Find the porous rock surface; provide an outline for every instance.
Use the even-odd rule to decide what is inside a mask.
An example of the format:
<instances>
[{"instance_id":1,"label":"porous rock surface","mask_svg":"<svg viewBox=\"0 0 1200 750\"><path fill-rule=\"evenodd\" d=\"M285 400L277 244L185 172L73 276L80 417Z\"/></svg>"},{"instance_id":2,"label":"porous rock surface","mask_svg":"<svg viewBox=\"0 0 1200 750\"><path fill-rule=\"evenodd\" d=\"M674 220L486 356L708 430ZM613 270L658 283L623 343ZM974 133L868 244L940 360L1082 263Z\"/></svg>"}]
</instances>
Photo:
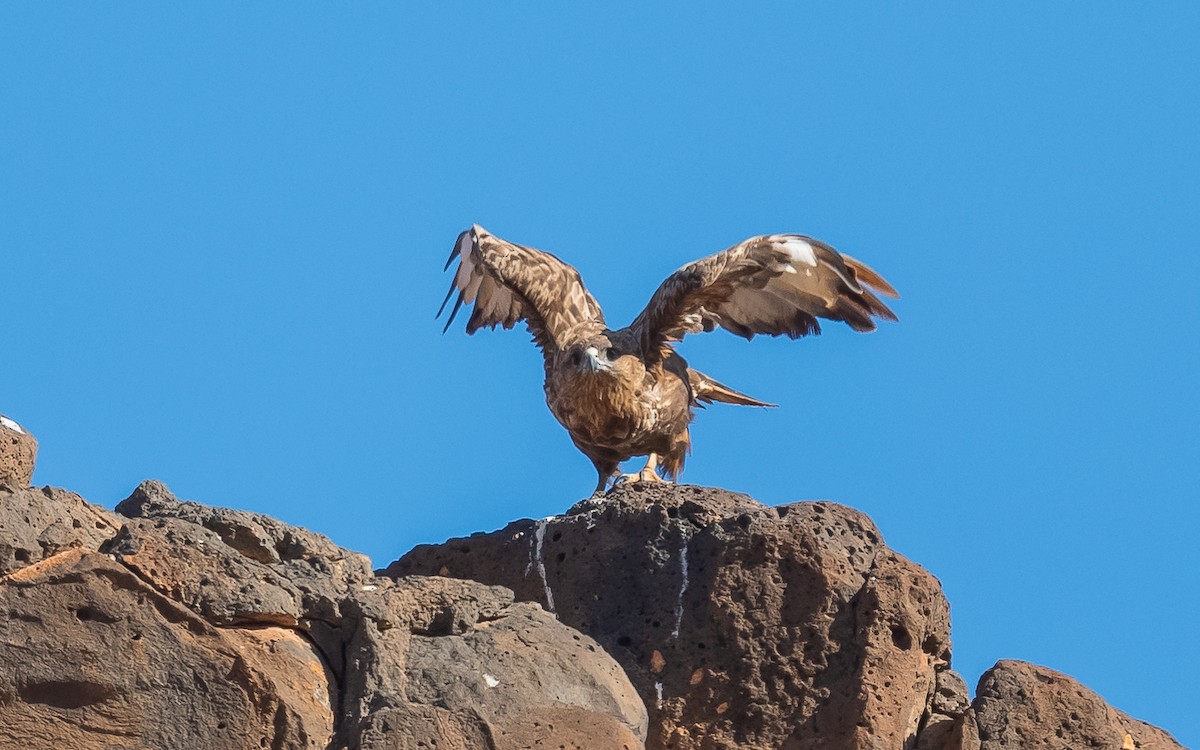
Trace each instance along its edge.
<instances>
[{"instance_id":1,"label":"porous rock surface","mask_svg":"<svg viewBox=\"0 0 1200 750\"><path fill-rule=\"evenodd\" d=\"M980 678L973 711L982 750L1022 750L1072 748L1097 748L1103 750L1174 750L1181 747L1167 732L1131 717L1111 707L1095 693L1070 677L1046 668L1018 661L1002 660Z\"/></svg>"},{"instance_id":2,"label":"porous rock surface","mask_svg":"<svg viewBox=\"0 0 1200 750\"><path fill-rule=\"evenodd\" d=\"M593 640L561 624L535 604L517 603L504 588L442 578L376 579L367 557L339 548L324 537L257 514L177 501L161 483L146 482L112 514L64 491L0 488L0 700L0 748L327 748L504 750L531 747L627 750L643 748L646 710L620 667Z\"/></svg>"},{"instance_id":3,"label":"porous rock surface","mask_svg":"<svg viewBox=\"0 0 1200 750\"><path fill-rule=\"evenodd\" d=\"M13 420L0 413L0 485L18 489L30 486L35 464L38 446L37 439Z\"/></svg>"},{"instance_id":4,"label":"porous rock surface","mask_svg":"<svg viewBox=\"0 0 1200 750\"><path fill-rule=\"evenodd\" d=\"M950 669L949 609L935 577L887 548L871 519L845 506L823 502L767 507L745 496L707 488L636 485L620 488L601 501L585 501L560 518L513 523L501 531L416 548L387 568L387 575L444 575L507 586L521 599L552 605L560 620L590 635L619 660L650 709L649 748L913 748L923 727L959 721L967 703L965 685Z\"/></svg>"},{"instance_id":5,"label":"porous rock surface","mask_svg":"<svg viewBox=\"0 0 1200 750\"><path fill-rule=\"evenodd\" d=\"M75 548L7 576L0 585L0 609L8 614L0 624L0 747L139 748L200 747L237 749L251 747L323 748L332 731L332 711L324 667L310 644L292 630L255 631L218 629L193 612L166 597L121 564L100 553Z\"/></svg>"},{"instance_id":6,"label":"porous rock surface","mask_svg":"<svg viewBox=\"0 0 1200 750\"><path fill-rule=\"evenodd\" d=\"M414 549L377 578L366 557L336 546L324 537L262 515L178 501L160 482L145 482L112 513L62 489L28 487L36 440L0 421L0 748L266 748L498 750L540 748L563 750L877 748L912 750L986 750L1083 747L1110 750L1172 750L1180 747L1168 733L1118 712L1070 677L1023 662L1001 661L981 678L974 703L950 663L948 607L935 578L887 548L871 520L851 509L824 501L768 508L743 495L705 488L633 485L549 519L516 522L497 532Z\"/></svg>"},{"instance_id":7,"label":"porous rock surface","mask_svg":"<svg viewBox=\"0 0 1200 750\"><path fill-rule=\"evenodd\" d=\"M1167 733L1123 716L1089 693L1096 711L1123 719L1077 736L1107 739L1089 744L1064 743L1059 729L1079 711L1071 700L1051 698L1030 718L1026 698L1030 687L997 689L992 684L1020 663L1003 662L985 676L973 707L964 680L950 668L949 608L935 577L889 549L871 519L850 508L829 502L806 502L768 508L746 496L711 488L637 484L618 488L602 500L582 501L562 516L514 522L502 530L415 548L383 571L387 576L436 575L469 579L512 588L519 600L539 602L568 624L597 639L624 667L651 712L647 748L689 750L795 750L806 749L971 750L1025 747L1179 748ZM1133 735L1129 746L1108 743L1118 725ZM1021 741L1005 739L1023 722ZM1020 744L1036 736L1043 744Z\"/></svg>"},{"instance_id":8,"label":"porous rock surface","mask_svg":"<svg viewBox=\"0 0 1200 750\"><path fill-rule=\"evenodd\" d=\"M123 521L111 512L87 502L77 494L57 488L15 488L0 485L0 577L69 549L80 547L95 550L119 530Z\"/></svg>"}]
</instances>

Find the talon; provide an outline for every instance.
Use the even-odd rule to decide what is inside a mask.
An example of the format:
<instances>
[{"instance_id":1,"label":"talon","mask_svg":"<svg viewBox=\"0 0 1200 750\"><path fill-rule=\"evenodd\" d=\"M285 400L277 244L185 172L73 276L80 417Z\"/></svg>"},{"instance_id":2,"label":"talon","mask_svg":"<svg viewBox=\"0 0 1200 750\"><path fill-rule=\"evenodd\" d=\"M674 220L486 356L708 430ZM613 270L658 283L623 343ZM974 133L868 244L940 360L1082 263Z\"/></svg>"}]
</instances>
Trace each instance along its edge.
<instances>
[{"instance_id":1,"label":"talon","mask_svg":"<svg viewBox=\"0 0 1200 750\"><path fill-rule=\"evenodd\" d=\"M599 483L592 497L600 497L611 493L623 484L652 483L672 483L659 474L657 469L659 461L658 454L650 453L647 457L647 462L641 470L635 473L620 473L614 470L611 475L606 473L605 469L599 468Z\"/></svg>"},{"instance_id":2,"label":"talon","mask_svg":"<svg viewBox=\"0 0 1200 750\"><path fill-rule=\"evenodd\" d=\"M620 486L627 483L633 483L638 481L638 474L615 474L612 480L611 486L609 487L608 492L615 491Z\"/></svg>"},{"instance_id":3,"label":"talon","mask_svg":"<svg viewBox=\"0 0 1200 750\"><path fill-rule=\"evenodd\" d=\"M660 476L657 471L659 456L653 452L647 455L647 461L644 467L635 475L628 475L634 478L634 481L665 483L667 480Z\"/></svg>"},{"instance_id":4,"label":"talon","mask_svg":"<svg viewBox=\"0 0 1200 750\"><path fill-rule=\"evenodd\" d=\"M636 477L636 481L647 482L668 483L668 480L665 479L658 474L655 469L649 467L645 467L636 475L630 475Z\"/></svg>"}]
</instances>

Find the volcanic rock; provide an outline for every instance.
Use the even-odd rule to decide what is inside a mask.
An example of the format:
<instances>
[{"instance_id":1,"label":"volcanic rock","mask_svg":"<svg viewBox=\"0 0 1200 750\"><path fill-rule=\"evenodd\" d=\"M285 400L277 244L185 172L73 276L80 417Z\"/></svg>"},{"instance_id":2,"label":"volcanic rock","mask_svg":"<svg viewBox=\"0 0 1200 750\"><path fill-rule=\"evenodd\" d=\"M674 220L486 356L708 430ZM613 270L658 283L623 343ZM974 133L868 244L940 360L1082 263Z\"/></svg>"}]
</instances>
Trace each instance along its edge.
<instances>
[{"instance_id":1,"label":"volcanic rock","mask_svg":"<svg viewBox=\"0 0 1200 750\"><path fill-rule=\"evenodd\" d=\"M114 515L62 490L0 490L0 560L5 566L0 589L0 746L34 748L426 748L430 747L505 750L538 746L603 750L642 749L647 711L618 665L593 640L555 621L537 605L516 603L510 591L473 582L413 577L396 582L375 577L366 558L333 545L328 539L260 515L178 501L160 482L146 482L117 508L132 519Z\"/></svg>"},{"instance_id":2,"label":"volcanic rock","mask_svg":"<svg viewBox=\"0 0 1200 750\"><path fill-rule=\"evenodd\" d=\"M874 523L860 513L833 503L804 503L768 508L743 495L704 488L634 485L620 488L601 501L584 501L564 516L512 524L500 531L416 548L387 568L386 575L444 575L506 586L520 599L542 603L564 622L592 636L619 660L650 709L649 748L913 748L921 726L958 721L967 706L960 679L950 674L949 610L935 577L888 549Z\"/></svg>"},{"instance_id":3,"label":"volcanic rock","mask_svg":"<svg viewBox=\"0 0 1200 750\"><path fill-rule=\"evenodd\" d=\"M1088 747L1115 750L1174 750L1180 747L1167 733L1119 712L1070 677L1023 662L1002 661L981 678L974 703L950 664L949 611L936 578L887 547L871 519L845 506L819 501L768 508L746 496L716 489L632 484L557 516L412 550L377 576L368 559L316 534L259 514L178 501L161 482L145 482L112 513L60 488L28 488L36 441L4 419L0 423L0 748L319 748L329 750L513 750L532 748L587 750L798 750L806 748L957 750Z\"/></svg>"},{"instance_id":4,"label":"volcanic rock","mask_svg":"<svg viewBox=\"0 0 1200 750\"><path fill-rule=\"evenodd\" d=\"M96 549L121 529L122 519L107 510L91 504L72 492L56 488L15 488L0 485L0 577L71 548Z\"/></svg>"},{"instance_id":5,"label":"volcanic rock","mask_svg":"<svg viewBox=\"0 0 1200 750\"><path fill-rule=\"evenodd\" d=\"M1167 732L1115 710L1096 694L1070 677L1046 668L1018 661L1002 660L980 678L973 710L982 750L1028 750L1036 748L1098 748L1104 750L1176 750L1182 747Z\"/></svg>"},{"instance_id":6,"label":"volcanic rock","mask_svg":"<svg viewBox=\"0 0 1200 750\"><path fill-rule=\"evenodd\" d=\"M35 466L38 444L37 440L17 423L0 413L0 486L18 489L30 486Z\"/></svg>"},{"instance_id":7,"label":"volcanic rock","mask_svg":"<svg viewBox=\"0 0 1200 750\"><path fill-rule=\"evenodd\" d=\"M125 567L100 554L74 548L5 577L0 588L0 609L8 613L0 622L0 738L4 747L87 748L205 747L231 749L258 746L290 748L323 748L333 726L327 684L318 658L306 643L291 643L289 648L273 648L270 636L221 631L153 589ZM276 640L292 639L295 634L281 634Z\"/></svg>"}]
</instances>

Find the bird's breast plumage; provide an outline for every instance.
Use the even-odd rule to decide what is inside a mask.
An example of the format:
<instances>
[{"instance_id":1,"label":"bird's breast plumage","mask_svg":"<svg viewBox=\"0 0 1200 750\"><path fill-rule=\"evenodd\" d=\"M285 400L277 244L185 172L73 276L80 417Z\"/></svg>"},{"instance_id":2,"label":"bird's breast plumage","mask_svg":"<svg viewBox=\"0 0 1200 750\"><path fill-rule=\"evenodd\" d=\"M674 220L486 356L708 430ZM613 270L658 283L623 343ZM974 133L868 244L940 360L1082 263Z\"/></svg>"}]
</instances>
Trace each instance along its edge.
<instances>
[{"instance_id":1,"label":"bird's breast plumage","mask_svg":"<svg viewBox=\"0 0 1200 750\"><path fill-rule=\"evenodd\" d=\"M577 441L634 455L655 450L655 446L669 439L691 420L685 385L672 374L658 369L648 371L639 365L601 373L586 373L568 369L547 372L546 385L547 402L553 414Z\"/></svg>"}]
</instances>

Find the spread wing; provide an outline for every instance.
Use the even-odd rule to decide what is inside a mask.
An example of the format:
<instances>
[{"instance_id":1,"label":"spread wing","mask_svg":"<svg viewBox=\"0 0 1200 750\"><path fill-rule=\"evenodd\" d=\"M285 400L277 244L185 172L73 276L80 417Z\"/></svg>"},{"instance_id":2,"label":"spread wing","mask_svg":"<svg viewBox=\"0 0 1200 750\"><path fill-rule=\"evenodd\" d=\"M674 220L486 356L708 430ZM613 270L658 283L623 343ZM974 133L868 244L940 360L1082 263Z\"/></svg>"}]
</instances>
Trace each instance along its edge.
<instances>
[{"instance_id":1,"label":"spread wing","mask_svg":"<svg viewBox=\"0 0 1200 750\"><path fill-rule=\"evenodd\" d=\"M577 270L549 253L504 241L476 225L460 234L446 264L448 269L457 257L461 261L454 274L449 291L438 312L439 317L454 293L458 294L444 329L448 329L463 303L474 306L465 330L471 335L481 327L510 329L519 321L524 320L539 347L546 353L605 330L603 314L599 305L585 287Z\"/></svg>"},{"instance_id":2,"label":"spread wing","mask_svg":"<svg viewBox=\"0 0 1200 750\"><path fill-rule=\"evenodd\" d=\"M874 331L876 318L898 320L874 292L897 298L897 292L874 270L821 242L802 235L784 234L753 237L722 252L691 262L665 279L632 326L647 356L663 351L663 346L688 334L713 330L717 325L750 340L755 334L786 335L792 338L821 333L818 317L846 322L856 331Z\"/></svg>"}]
</instances>

